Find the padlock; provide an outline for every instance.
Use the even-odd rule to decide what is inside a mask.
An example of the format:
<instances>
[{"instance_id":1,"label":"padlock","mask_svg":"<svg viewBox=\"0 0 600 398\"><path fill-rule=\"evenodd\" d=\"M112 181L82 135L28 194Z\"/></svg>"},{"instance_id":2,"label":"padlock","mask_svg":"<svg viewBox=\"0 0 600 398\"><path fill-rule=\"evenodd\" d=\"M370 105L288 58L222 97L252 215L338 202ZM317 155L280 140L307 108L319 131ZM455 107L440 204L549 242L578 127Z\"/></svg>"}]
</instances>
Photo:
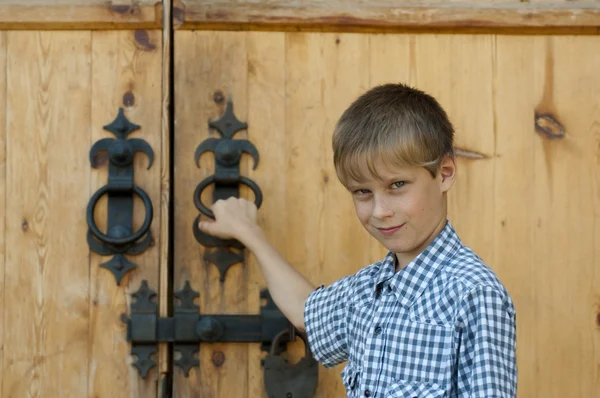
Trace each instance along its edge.
<instances>
[{"instance_id":1,"label":"padlock","mask_svg":"<svg viewBox=\"0 0 600 398\"><path fill-rule=\"evenodd\" d=\"M264 379L265 389L269 398L312 398L317 388L318 380L318 363L311 354L307 338L304 333L295 332L303 340L305 347L305 357L296 363L291 364L284 358L275 352L281 338L289 334L289 330L285 330L277 335L272 342L270 351L264 361Z\"/></svg>"}]
</instances>

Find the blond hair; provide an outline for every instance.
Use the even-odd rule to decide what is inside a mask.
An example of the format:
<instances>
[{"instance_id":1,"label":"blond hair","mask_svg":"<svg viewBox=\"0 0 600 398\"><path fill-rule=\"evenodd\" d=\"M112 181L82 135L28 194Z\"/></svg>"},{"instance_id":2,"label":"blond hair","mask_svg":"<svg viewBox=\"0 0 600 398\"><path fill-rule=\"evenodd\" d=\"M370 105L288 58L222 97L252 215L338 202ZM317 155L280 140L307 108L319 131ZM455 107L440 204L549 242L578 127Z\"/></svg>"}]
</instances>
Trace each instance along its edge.
<instances>
[{"instance_id":1,"label":"blond hair","mask_svg":"<svg viewBox=\"0 0 600 398\"><path fill-rule=\"evenodd\" d=\"M345 110L336 125L332 140L335 168L339 179L345 186L349 180L360 181L366 177L361 173L362 167L366 161L367 168L372 177L380 178L374 165L378 158L386 165L411 166L425 167L435 178L442 158L446 155L454 156L453 147L454 129L444 110L433 97L421 91L402 84L387 84L372 88L357 99Z\"/></svg>"}]
</instances>

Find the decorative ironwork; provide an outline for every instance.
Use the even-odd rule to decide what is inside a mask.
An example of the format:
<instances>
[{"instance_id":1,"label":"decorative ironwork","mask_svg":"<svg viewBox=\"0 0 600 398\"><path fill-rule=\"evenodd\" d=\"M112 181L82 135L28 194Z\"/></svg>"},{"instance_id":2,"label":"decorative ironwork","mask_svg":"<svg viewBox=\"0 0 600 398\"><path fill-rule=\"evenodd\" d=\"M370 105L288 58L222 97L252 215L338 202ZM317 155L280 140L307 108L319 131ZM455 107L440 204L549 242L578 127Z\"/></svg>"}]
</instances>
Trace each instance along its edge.
<instances>
[{"instance_id":1,"label":"decorative ironwork","mask_svg":"<svg viewBox=\"0 0 600 398\"><path fill-rule=\"evenodd\" d=\"M226 342L260 342L262 351L269 352L275 344L279 352L284 352L288 342L295 339L295 330L291 324L276 306L267 290L261 290L260 297L266 303L261 307L259 315L199 315L199 307L194 303L194 299L199 297L199 293L191 288L190 284L186 281L184 288L175 293L174 317L159 317L157 313L157 305L153 302L157 294L148 287L147 281L143 281L138 291L133 294L136 299L131 305L131 317L127 319L127 340L132 344L131 353L138 358L133 364L138 370L141 377L145 379L150 369L157 365L152 358L157 352L157 342L173 342L173 350L181 355L174 362L175 366L181 368L187 378L191 369L200 365L194 355L199 349L199 343ZM280 335L281 330L287 330L287 335Z\"/></svg>"},{"instance_id":2,"label":"decorative ironwork","mask_svg":"<svg viewBox=\"0 0 600 398\"><path fill-rule=\"evenodd\" d=\"M208 177L199 183L194 193L194 202L197 209L203 214L214 219L214 214L202 203L201 196L204 189L214 183L213 202L231 197L239 197L239 184L245 184L254 192L256 206L260 207L262 203L262 192L256 183L246 177L240 176L239 163L243 152L251 155L254 161L253 170L257 167L259 160L259 153L253 144L246 140L234 140L233 137L237 132L248 128L247 124L238 120L233 112L233 105L230 99L227 103L225 111L219 120L209 122L209 127L216 129L220 134L222 138L208 138L199 145L195 153L195 161L198 166L201 155L209 150L215 153L215 174ZM245 247L237 240L225 240L206 234L199 230L198 225L201 215L198 215L193 224L193 232L197 241L204 246L213 250L206 250L204 256L205 261L215 264L220 272L220 280L224 281L227 270L234 264L243 261L244 257L242 249Z\"/></svg>"},{"instance_id":3,"label":"decorative ironwork","mask_svg":"<svg viewBox=\"0 0 600 398\"><path fill-rule=\"evenodd\" d=\"M153 207L150 199L144 190L134 184L134 178L133 159L136 152L143 152L149 157L148 169L152 166L154 158L153 150L147 142L141 139L127 139L128 135L141 127L132 123L124 116L123 108L119 108L118 115L115 120L103 128L115 135L117 139L109 138L100 139L92 147L89 154L91 166L95 168L99 167L98 157L99 153L104 151L108 152L108 184L100 188L91 198L88 205L86 214L89 227L87 237L88 244L93 251L104 256L114 255L112 259L100 265L113 273L119 286L124 275L138 266L126 259L125 254L136 255L146 250L152 244L152 237L150 227L153 215ZM94 211L97 203L103 195L108 195L108 208L107 233L105 234L99 230L94 219ZM136 232L132 232L133 204L133 194L139 196L143 201L146 213L142 226Z\"/></svg>"}]
</instances>

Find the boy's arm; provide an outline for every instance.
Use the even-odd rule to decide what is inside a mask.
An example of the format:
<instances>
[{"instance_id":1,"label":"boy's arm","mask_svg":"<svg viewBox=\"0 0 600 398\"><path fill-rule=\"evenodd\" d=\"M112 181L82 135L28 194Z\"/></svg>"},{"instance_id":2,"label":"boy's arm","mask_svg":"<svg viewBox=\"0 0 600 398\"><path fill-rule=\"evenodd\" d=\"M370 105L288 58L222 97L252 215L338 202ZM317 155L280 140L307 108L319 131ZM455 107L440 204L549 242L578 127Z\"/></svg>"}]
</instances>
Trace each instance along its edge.
<instances>
[{"instance_id":1,"label":"boy's arm","mask_svg":"<svg viewBox=\"0 0 600 398\"><path fill-rule=\"evenodd\" d=\"M513 305L506 300L502 294L492 287L482 286L476 288L469 292L463 300L458 316L458 323L462 330L460 349L458 353L458 396L462 398L515 398L517 393L516 334L516 317Z\"/></svg>"},{"instance_id":2,"label":"boy's arm","mask_svg":"<svg viewBox=\"0 0 600 398\"><path fill-rule=\"evenodd\" d=\"M217 201L211 208L215 216L215 222L205 221L199 223L199 228L205 233L225 239L237 239L251 251L257 259L271 295L275 303L292 324L301 331L305 331L304 320L304 307L308 297L315 287L289 264L283 258L267 240L262 231L256 222L256 205L244 199L231 198Z\"/></svg>"}]
</instances>

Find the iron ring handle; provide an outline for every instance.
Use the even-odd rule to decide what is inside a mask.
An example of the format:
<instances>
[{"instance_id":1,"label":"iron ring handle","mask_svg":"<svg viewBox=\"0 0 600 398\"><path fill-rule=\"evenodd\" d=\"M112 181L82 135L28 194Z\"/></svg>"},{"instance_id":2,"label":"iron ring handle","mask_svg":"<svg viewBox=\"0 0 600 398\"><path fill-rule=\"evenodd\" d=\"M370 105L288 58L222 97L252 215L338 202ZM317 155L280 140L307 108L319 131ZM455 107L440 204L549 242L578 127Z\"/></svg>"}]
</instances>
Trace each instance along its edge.
<instances>
[{"instance_id":1,"label":"iron ring handle","mask_svg":"<svg viewBox=\"0 0 600 398\"><path fill-rule=\"evenodd\" d=\"M215 182L215 175L208 177L198 184L195 190L194 195L194 203L197 209L203 214L209 217L214 219L214 213L203 204L201 200L201 195L203 190L209 185ZM258 209L262 205L262 193L258 185L251 180L245 177L240 176L238 182L247 186L252 190L255 196L255 204Z\"/></svg>"},{"instance_id":2,"label":"iron ring handle","mask_svg":"<svg viewBox=\"0 0 600 398\"><path fill-rule=\"evenodd\" d=\"M92 233L100 240L106 243L117 245L121 245L131 243L136 241L144 235L148 230L152 221L153 213L153 208L152 203L148 195L140 188L134 185L132 191L136 194L143 200L146 211L144 222L140 229L130 236L120 238L110 237L102 233L95 224L94 217L94 209L100 197L109 192L111 187L108 184L97 190L90 200L87 210L87 219L88 225Z\"/></svg>"}]
</instances>

